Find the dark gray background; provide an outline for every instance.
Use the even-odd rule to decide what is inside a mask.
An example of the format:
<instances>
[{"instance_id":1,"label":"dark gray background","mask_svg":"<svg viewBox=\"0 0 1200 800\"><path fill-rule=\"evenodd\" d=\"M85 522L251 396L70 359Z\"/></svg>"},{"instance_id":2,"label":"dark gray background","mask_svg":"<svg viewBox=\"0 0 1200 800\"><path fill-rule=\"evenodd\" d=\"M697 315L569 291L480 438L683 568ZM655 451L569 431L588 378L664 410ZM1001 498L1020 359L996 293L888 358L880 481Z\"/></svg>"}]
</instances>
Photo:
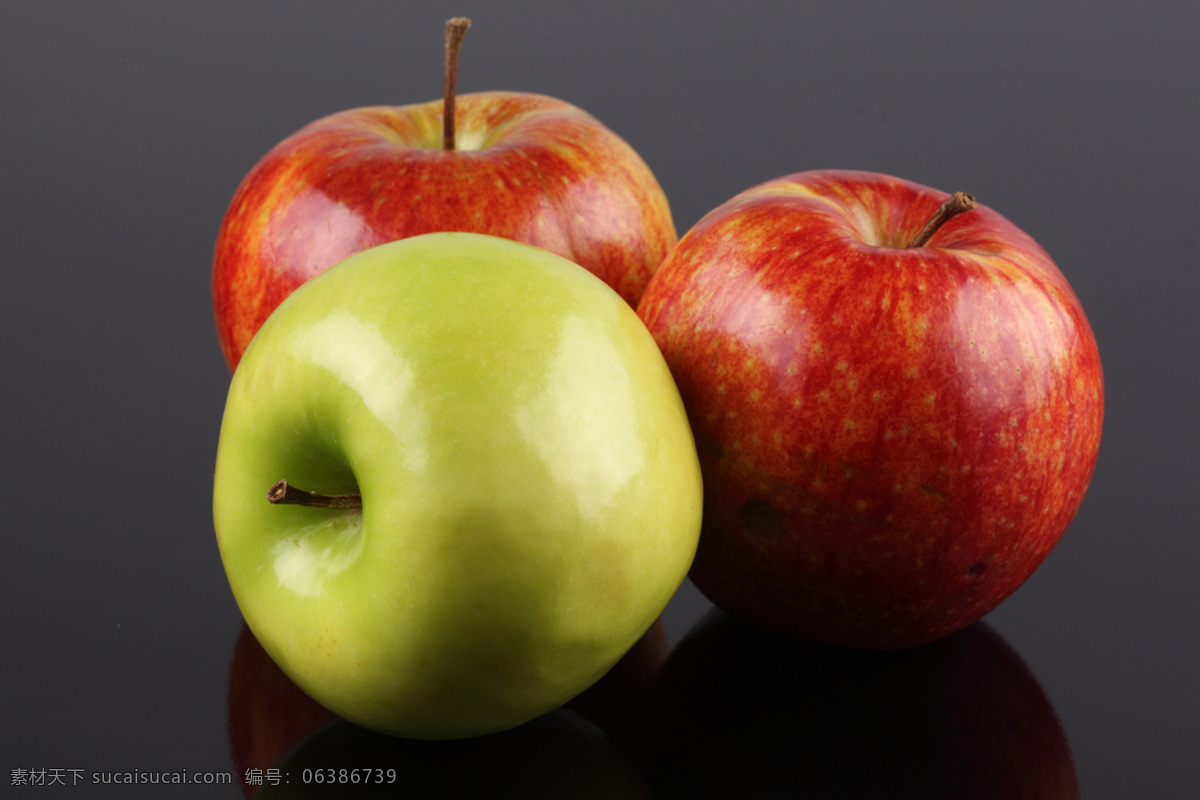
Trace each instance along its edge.
<instances>
[{"instance_id":1,"label":"dark gray background","mask_svg":"<svg viewBox=\"0 0 1200 800\"><path fill-rule=\"evenodd\" d=\"M210 522L211 469L228 378L212 325L208 272L216 229L238 181L270 146L308 121L354 105L427 101L441 96L442 22L459 13L474 18L463 55L459 90L512 89L555 95L591 111L640 151L667 191L681 235L710 208L752 184L803 169L833 167L887 172L947 190L968 190L1028 231L1052 254L1076 290L1095 329L1105 370L1107 409L1100 459L1089 494L1063 542L1031 580L987 619L1030 665L1063 720L1086 798L1179 797L1194 791L1200 735L1197 515L1200 169L1200 6L1191 2L716 2L491 3L464 0L454 3L5 3L0 9L0 310L3 530L0 536L0 686L0 785L18 768L229 770L223 686L240 620L223 577ZM706 608L703 598L686 585L664 617L676 640Z\"/></svg>"}]
</instances>

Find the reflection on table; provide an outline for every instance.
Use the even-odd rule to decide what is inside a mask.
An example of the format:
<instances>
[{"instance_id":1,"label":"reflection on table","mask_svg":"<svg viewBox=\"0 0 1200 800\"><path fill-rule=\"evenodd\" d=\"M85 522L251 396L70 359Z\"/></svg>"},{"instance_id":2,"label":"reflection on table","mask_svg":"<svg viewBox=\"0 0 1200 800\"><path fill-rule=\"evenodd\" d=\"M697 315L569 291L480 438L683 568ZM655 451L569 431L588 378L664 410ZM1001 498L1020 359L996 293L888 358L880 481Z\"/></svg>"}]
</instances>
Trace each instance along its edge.
<instances>
[{"instance_id":1,"label":"reflection on table","mask_svg":"<svg viewBox=\"0 0 1200 800\"><path fill-rule=\"evenodd\" d=\"M234 647L228 699L230 745L245 797L373 795L428 797L762 797L1063 799L1079 797L1075 768L1066 737L1048 698L1020 656L989 626L980 622L940 641L907 650L875 652L808 644L757 628L714 609L671 650L659 622L604 679L562 709L507 732L458 741L420 742L375 734L341 720L311 700L282 673L244 626Z\"/></svg>"}]
</instances>

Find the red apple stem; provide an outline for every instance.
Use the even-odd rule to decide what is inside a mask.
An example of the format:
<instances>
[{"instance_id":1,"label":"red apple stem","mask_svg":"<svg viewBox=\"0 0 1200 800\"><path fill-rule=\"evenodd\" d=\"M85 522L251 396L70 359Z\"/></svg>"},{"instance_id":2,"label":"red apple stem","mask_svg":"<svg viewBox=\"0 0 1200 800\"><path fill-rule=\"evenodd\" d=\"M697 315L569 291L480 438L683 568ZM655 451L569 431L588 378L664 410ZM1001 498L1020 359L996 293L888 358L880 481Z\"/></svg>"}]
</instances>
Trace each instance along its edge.
<instances>
[{"instance_id":1,"label":"red apple stem","mask_svg":"<svg viewBox=\"0 0 1200 800\"><path fill-rule=\"evenodd\" d=\"M462 42L466 31L470 26L470 19L463 17L455 17L447 21L445 31L445 67L443 137L443 149L450 151L455 150L455 128L457 81L459 58Z\"/></svg>"},{"instance_id":2,"label":"red apple stem","mask_svg":"<svg viewBox=\"0 0 1200 800\"><path fill-rule=\"evenodd\" d=\"M925 246L935 233L951 218L977 207L977 202L973 196L964 192L956 192L947 199L929 219L907 246L909 248Z\"/></svg>"},{"instance_id":3,"label":"red apple stem","mask_svg":"<svg viewBox=\"0 0 1200 800\"><path fill-rule=\"evenodd\" d=\"M362 509L362 499L360 494L327 495L310 492L290 485L286 480L281 480L269 488L267 495L269 503L283 505L287 504L336 510Z\"/></svg>"}]
</instances>

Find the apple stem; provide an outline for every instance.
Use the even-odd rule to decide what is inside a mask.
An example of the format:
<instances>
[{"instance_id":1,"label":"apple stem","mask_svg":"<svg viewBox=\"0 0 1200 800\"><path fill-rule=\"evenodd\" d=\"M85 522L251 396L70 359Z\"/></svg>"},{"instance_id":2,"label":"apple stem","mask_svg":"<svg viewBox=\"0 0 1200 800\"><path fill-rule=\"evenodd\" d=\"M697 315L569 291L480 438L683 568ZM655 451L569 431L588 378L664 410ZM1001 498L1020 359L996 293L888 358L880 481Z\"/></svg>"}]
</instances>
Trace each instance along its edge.
<instances>
[{"instance_id":1,"label":"apple stem","mask_svg":"<svg viewBox=\"0 0 1200 800\"><path fill-rule=\"evenodd\" d=\"M455 150L455 129L457 78L459 57L464 36L471 23L469 19L464 17L455 17L447 21L445 31L445 76L444 93L443 148L448 151Z\"/></svg>"},{"instance_id":2,"label":"apple stem","mask_svg":"<svg viewBox=\"0 0 1200 800\"><path fill-rule=\"evenodd\" d=\"M290 504L318 508L337 510L362 508L362 499L360 494L332 495L326 495L309 492L290 485L286 480L281 480L269 488L267 495L268 501L273 504Z\"/></svg>"},{"instance_id":3,"label":"apple stem","mask_svg":"<svg viewBox=\"0 0 1200 800\"><path fill-rule=\"evenodd\" d=\"M964 192L956 192L947 199L929 219L907 246L909 248L925 246L935 233L950 219L957 215L978 207L974 196Z\"/></svg>"}]
</instances>

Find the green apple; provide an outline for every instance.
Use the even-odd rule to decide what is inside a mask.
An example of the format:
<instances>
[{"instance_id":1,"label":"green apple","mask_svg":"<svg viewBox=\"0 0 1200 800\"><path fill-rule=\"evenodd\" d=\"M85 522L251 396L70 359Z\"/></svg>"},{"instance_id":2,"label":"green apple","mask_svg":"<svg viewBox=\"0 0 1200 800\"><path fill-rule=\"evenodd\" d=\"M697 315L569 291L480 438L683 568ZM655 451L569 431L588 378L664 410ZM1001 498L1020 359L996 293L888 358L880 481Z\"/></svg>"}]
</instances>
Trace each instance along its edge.
<instances>
[{"instance_id":1,"label":"green apple","mask_svg":"<svg viewBox=\"0 0 1200 800\"><path fill-rule=\"evenodd\" d=\"M305 284L280 305L254 338L233 377L222 425L215 472L214 520L220 552L234 596L256 638L293 681L330 710L364 727L409 738L461 738L513 727L560 705L597 681L650 627L687 574L699 537L702 491L697 454L681 399L660 351L632 308L598 278L564 258L531 246L478 233L430 233L357 253Z\"/></svg>"}]
</instances>

